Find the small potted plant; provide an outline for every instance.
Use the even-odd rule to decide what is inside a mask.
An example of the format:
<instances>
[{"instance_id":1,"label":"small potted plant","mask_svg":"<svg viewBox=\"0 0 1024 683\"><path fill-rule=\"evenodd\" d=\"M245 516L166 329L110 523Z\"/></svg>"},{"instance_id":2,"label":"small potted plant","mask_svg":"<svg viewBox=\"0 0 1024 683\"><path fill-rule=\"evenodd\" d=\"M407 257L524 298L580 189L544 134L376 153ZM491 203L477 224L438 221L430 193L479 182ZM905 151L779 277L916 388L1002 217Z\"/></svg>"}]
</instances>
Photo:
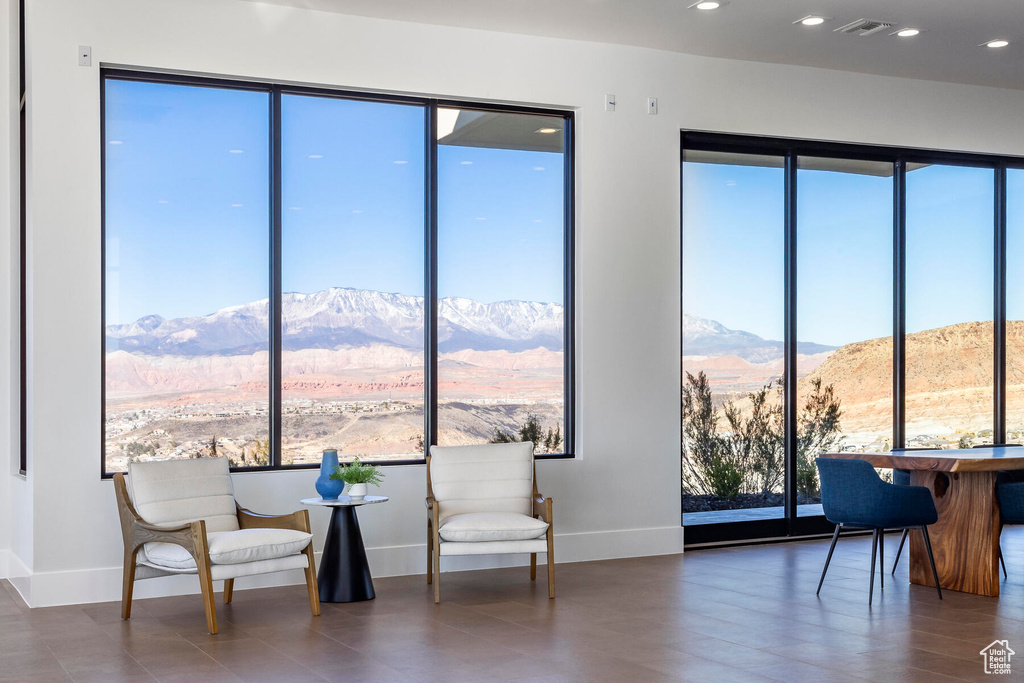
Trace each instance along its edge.
<instances>
[{"instance_id":1,"label":"small potted plant","mask_svg":"<svg viewBox=\"0 0 1024 683\"><path fill-rule=\"evenodd\" d=\"M366 496L368 483L378 487L384 476L379 466L361 463L357 457L349 464L336 466L330 478L336 480L340 480L349 485L348 496L354 500L361 500Z\"/></svg>"}]
</instances>

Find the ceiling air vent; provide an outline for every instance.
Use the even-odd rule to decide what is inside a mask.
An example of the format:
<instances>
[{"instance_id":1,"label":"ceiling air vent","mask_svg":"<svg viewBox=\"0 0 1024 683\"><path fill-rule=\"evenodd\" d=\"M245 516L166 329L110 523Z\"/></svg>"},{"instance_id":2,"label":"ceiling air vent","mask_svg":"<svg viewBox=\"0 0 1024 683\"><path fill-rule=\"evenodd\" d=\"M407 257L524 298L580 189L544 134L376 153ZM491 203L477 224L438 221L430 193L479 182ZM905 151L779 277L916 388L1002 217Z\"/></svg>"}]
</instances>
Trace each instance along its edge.
<instances>
[{"instance_id":1,"label":"ceiling air vent","mask_svg":"<svg viewBox=\"0 0 1024 683\"><path fill-rule=\"evenodd\" d=\"M845 34L862 36L866 36L893 28L895 24L894 23L864 19L860 19L853 22L833 30Z\"/></svg>"}]
</instances>

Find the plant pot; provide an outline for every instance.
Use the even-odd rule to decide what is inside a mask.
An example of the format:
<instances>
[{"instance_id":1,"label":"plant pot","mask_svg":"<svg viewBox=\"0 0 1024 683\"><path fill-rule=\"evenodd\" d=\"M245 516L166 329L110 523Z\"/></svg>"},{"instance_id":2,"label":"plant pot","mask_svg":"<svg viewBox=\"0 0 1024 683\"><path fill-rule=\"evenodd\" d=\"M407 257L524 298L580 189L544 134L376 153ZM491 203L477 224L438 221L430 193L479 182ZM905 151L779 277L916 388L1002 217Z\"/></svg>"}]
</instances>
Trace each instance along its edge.
<instances>
[{"instance_id":1,"label":"plant pot","mask_svg":"<svg viewBox=\"0 0 1024 683\"><path fill-rule=\"evenodd\" d=\"M352 500L360 500L364 499L367 493L367 483L359 483L357 484L350 484L347 494Z\"/></svg>"},{"instance_id":2,"label":"plant pot","mask_svg":"<svg viewBox=\"0 0 1024 683\"><path fill-rule=\"evenodd\" d=\"M320 475L317 479L315 486L322 499L327 500L333 500L338 498L344 489L344 481L331 479L330 477L339 463L337 450L331 449L323 451Z\"/></svg>"}]
</instances>

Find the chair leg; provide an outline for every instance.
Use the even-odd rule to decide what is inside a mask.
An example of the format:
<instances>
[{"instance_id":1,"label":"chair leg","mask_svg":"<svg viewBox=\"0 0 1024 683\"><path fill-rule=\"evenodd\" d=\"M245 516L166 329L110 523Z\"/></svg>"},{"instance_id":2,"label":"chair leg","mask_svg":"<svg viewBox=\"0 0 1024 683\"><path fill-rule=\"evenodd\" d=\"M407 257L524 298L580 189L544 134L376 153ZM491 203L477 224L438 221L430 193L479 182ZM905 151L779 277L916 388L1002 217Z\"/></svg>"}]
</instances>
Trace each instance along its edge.
<instances>
[{"instance_id":1,"label":"chair leg","mask_svg":"<svg viewBox=\"0 0 1024 683\"><path fill-rule=\"evenodd\" d=\"M549 599L555 598L555 564L554 557L553 540L550 536L550 531L549 534L547 555L547 574Z\"/></svg>"},{"instance_id":2,"label":"chair leg","mask_svg":"<svg viewBox=\"0 0 1024 683\"><path fill-rule=\"evenodd\" d=\"M531 580L536 580L537 554L532 552L530 555L530 576Z\"/></svg>"},{"instance_id":3,"label":"chair leg","mask_svg":"<svg viewBox=\"0 0 1024 683\"><path fill-rule=\"evenodd\" d=\"M234 579L224 579L224 585L223 600L225 604L230 604L232 600L233 596L233 585Z\"/></svg>"},{"instance_id":4,"label":"chair leg","mask_svg":"<svg viewBox=\"0 0 1024 683\"><path fill-rule=\"evenodd\" d=\"M435 604L440 604L440 553L438 547L433 554L433 574L434 600Z\"/></svg>"},{"instance_id":5,"label":"chair leg","mask_svg":"<svg viewBox=\"0 0 1024 683\"><path fill-rule=\"evenodd\" d=\"M837 524L835 530L827 556L819 582L816 593L816 595L820 594L821 588L836 545L840 532L841 525Z\"/></svg>"},{"instance_id":6,"label":"chair leg","mask_svg":"<svg viewBox=\"0 0 1024 683\"><path fill-rule=\"evenodd\" d=\"M873 597L873 587L877 552L877 548L879 536L879 530L874 528L872 536L872 543L870 576L869 593L869 606L871 605Z\"/></svg>"},{"instance_id":7,"label":"chair leg","mask_svg":"<svg viewBox=\"0 0 1024 683\"><path fill-rule=\"evenodd\" d=\"M879 567L880 589L884 590L884 529L879 529L879 541L878 545L879 561Z\"/></svg>"},{"instance_id":8,"label":"chair leg","mask_svg":"<svg viewBox=\"0 0 1024 683\"><path fill-rule=\"evenodd\" d=\"M907 539L910 530L904 527L901 538L895 558L891 574L894 575L905 543Z\"/></svg>"},{"instance_id":9,"label":"chair leg","mask_svg":"<svg viewBox=\"0 0 1024 683\"><path fill-rule=\"evenodd\" d=\"M218 634L218 629L215 609L213 584L210 571L209 561L207 557L206 562L199 562L199 577L201 590L209 633L212 635Z\"/></svg>"},{"instance_id":10,"label":"chair leg","mask_svg":"<svg viewBox=\"0 0 1024 683\"><path fill-rule=\"evenodd\" d=\"M321 612L315 563L315 556L312 541L303 552L307 558L307 566L305 570L305 575L307 588L312 616L320 616Z\"/></svg>"},{"instance_id":11,"label":"chair leg","mask_svg":"<svg viewBox=\"0 0 1024 683\"><path fill-rule=\"evenodd\" d=\"M428 585L432 583L432 574L433 570L432 565L433 543L432 532L430 523L428 519L427 528L427 556L426 579Z\"/></svg>"},{"instance_id":12,"label":"chair leg","mask_svg":"<svg viewBox=\"0 0 1024 683\"><path fill-rule=\"evenodd\" d=\"M926 548L938 594L940 601L942 598L942 594L933 553L927 528L926 526L922 526L921 528L924 538Z\"/></svg>"},{"instance_id":13,"label":"chair leg","mask_svg":"<svg viewBox=\"0 0 1024 683\"><path fill-rule=\"evenodd\" d=\"M132 599L136 568L136 553L125 553L123 572L122 601L121 617L126 620L130 618L132 606Z\"/></svg>"}]
</instances>

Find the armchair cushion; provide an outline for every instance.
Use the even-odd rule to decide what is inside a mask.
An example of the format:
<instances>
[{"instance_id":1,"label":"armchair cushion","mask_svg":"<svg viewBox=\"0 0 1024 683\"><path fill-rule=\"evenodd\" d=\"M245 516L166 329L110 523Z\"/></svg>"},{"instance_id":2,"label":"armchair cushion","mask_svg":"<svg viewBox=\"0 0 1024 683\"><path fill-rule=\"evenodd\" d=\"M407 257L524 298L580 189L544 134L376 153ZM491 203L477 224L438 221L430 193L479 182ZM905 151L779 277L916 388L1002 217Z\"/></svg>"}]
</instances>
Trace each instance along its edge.
<instances>
[{"instance_id":1,"label":"armchair cushion","mask_svg":"<svg viewBox=\"0 0 1024 683\"><path fill-rule=\"evenodd\" d=\"M235 502L227 457L129 463L128 489L131 500L139 515L148 523L160 526L175 526L201 519L205 520L208 532L234 531L239 529Z\"/></svg>"},{"instance_id":2,"label":"armchair cushion","mask_svg":"<svg viewBox=\"0 0 1024 683\"><path fill-rule=\"evenodd\" d=\"M251 528L242 530L208 533L209 553L211 565L230 565L277 559L298 553L310 543L312 535L304 532L286 529ZM184 547L169 543L146 543L145 548L146 559L150 564L171 569L186 570L196 570L195 560Z\"/></svg>"},{"instance_id":3,"label":"armchair cushion","mask_svg":"<svg viewBox=\"0 0 1024 683\"><path fill-rule=\"evenodd\" d=\"M453 515L442 522L439 528L439 535L443 541L458 542L520 541L540 538L544 536L548 528L548 523L523 514L511 512L485 512Z\"/></svg>"},{"instance_id":4,"label":"armchair cushion","mask_svg":"<svg viewBox=\"0 0 1024 683\"><path fill-rule=\"evenodd\" d=\"M533 444L529 442L447 447L431 446L430 475L433 495L439 506L439 513L442 518L469 513L496 512L530 514L532 510L533 476Z\"/></svg>"}]
</instances>

